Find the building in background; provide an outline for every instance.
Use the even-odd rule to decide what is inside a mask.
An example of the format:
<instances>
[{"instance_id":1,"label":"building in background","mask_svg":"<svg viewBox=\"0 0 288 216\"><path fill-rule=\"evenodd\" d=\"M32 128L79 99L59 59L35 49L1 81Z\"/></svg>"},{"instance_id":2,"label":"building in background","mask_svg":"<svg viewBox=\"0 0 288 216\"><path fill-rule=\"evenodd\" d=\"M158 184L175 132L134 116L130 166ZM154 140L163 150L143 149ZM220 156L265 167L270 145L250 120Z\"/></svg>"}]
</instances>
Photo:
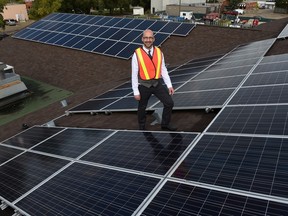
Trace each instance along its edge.
<instances>
[{"instance_id":1,"label":"building in background","mask_svg":"<svg viewBox=\"0 0 288 216\"><path fill-rule=\"evenodd\" d=\"M26 4L7 4L4 8L3 13L1 13L4 19L14 19L21 22L21 21L25 21L29 20L28 14L27 11Z\"/></svg>"},{"instance_id":2,"label":"building in background","mask_svg":"<svg viewBox=\"0 0 288 216\"><path fill-rule=\"evenodd\" d=\"M151 13L154 14L156 12L162 11L166 11L166 6L169 5L186 5L188 6L194 4L205 4L206 2L206 0L151 0Z\"/></svg>"}]
</instances>

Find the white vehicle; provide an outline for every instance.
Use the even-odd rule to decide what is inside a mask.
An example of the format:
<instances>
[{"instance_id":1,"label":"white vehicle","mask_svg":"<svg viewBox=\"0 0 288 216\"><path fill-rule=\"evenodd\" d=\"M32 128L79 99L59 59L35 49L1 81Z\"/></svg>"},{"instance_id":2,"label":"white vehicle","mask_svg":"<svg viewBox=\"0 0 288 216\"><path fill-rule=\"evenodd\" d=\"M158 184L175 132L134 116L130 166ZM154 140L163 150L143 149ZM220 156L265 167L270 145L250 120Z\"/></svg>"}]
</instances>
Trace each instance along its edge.
<instances>
[{"instance_id":1,"label":"white vehicle","mask_svg":"<svg viewBox=\"0 0 288 216\"><path fill-rule=\"evenodd\" d=\"M244 14L244 10L242 9L235 9L234 11L238 13L239 15L243 15Z\"/></svg>"},{"instance_id":2,"label":"white vehicle","mask_svg":"<svg viewBox=\"0 0 288 216\"><path fill-rule=\"evenodd\" d=\"M180 17L184 19L185 20L191 20L193 17L193 12L191 11L181 11L180 13Z\"/></svg>"}]
</instances>

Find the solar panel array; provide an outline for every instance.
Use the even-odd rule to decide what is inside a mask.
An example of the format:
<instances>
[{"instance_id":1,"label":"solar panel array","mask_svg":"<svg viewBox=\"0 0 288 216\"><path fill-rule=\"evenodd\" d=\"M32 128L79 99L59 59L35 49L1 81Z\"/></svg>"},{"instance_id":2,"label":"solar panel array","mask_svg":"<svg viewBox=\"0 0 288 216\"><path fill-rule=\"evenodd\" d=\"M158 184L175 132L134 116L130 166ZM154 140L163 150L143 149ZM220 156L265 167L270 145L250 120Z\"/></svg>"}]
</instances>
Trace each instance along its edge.
<instances>
[{"instance_id":1,"label":"solar panel array","mask_svg":"<svg viewBox=\"0 0 288 216\"><path fill-rule=\"evenodd\" d=\"M75 49L119 58L128 59L132 56L133 52L142 44L142 36L143 30L149 28L155 32L155 45L159 46L168 39L170 35L187 36L191 30L196 26L190 23L173 22L154 20L150 20L126 18L76 14L53 13L22 30L13 35L14 38L22 39L52 45Z\"/></svg>"},{"instance_id":2,"label":"solar panel array","mask_svg":"<svg viewBox=\"0 0 288 216\"><path fill-rule=\"evenodd\" d=\"M288 37L288 23L280 33L277 38L279 39L280 38L284 38L284 39Z\"/></svg>"},{"instance_id":3,"label":"solar panel array","mask_svg":"<svg viewBox=\"0 0 288 216\"><path fill-rule=\"evenodd\" d=\"M0 146L0 171L1 175L0 190L0 198L24 215L135 215L143 208L149 197L157 191L179 159L188 149L199 134L195 133L186 133L150 132L89 129L35 126L3 142Z\"/></svg>"},{"instance_id":4,"label":"solar panel array","mask_svg":"<svg viewBox=\"0 0 288 216\"><path fill-rule=\"evenodd\" d=\"M229 59L224 60L227 56L193 62L193 72L196 68L196 64L200 64L199 73L181 73L190 67L188 63L181 70L175 69L175 80L180 81L179 89L192 88L196 93L198 88L204 92L206 86L216 92L233 89L222 109L203 133L138 131L106 130L35 126L0 143L0 199L24 215L166 215L260 215L286 215L288 211L288 183L287 160L288 156L287 117L287 90L288 54L264 57L259 53L259 57L247 57L247 63L239 70L233 67L232 75L228 73L227 65L234 56L230 55ZM125 89L131 84L126 83L101 97L104 99L121 89L119 96L129 94ZM196 84L182 85L187 78ZM210 81L212 73L216 74L215 83ZM252 50L259 49L259 42L256 47L251 45ZM205 65L201 63L211 60L212 64ZM234 63L245 64L234 59ZM243 80L237 85L241 76ZM218 89L222 85L226 88ZM201 82L208 81L205 85ZM245 55L241 55L241 60Z\"/></svg>"},{"instance_id":5,"label":"solar panel array","mask_svg":"<svg viewBox=\"0 0 288 216\"><path fill-rule=\"evenodd\" d=\"M173 97L175 110L194 109L200 109L208 107L213 108L222 108L234 92L252 71L267 51L275 41L275 39L269 39L239 46L224 56L215 56L207 58L193 60L171 70L170 74L171 80L176 91ZM127 111L136 111L138 106L137 102L134 98L130 81L120 86L70 109L66 113L91 113L104 112ZM152 96L146 110L152 110L162 108L162 105L156 97Z\"/></svg>"}]
</instances>

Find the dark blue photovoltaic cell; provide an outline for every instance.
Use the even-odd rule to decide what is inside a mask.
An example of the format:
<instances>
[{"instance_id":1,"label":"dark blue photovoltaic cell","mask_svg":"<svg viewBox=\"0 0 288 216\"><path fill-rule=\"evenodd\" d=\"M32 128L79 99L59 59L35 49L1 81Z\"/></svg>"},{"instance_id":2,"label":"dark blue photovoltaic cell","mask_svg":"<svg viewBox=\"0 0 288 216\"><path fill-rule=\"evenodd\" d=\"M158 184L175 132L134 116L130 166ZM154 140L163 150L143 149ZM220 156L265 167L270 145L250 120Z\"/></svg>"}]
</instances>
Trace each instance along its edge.
<instances>
[{"instance_id":1,"label":"dark blue photovoltaic cell","mask_svg":"<svg viewBox=\"0 0 288 216\"><path fill-rule=\"evenodd\" d=\"M155 46L159 46L170 37L168 36L170 35L166 34L157 33L155 36L155 43L154 41Z\"/></svg>"},{"instance_id":2,"label":"dark blue photovoltaic cell","mask_svg":"<svg viewBox=\"0 0 288 216\"><path fill-rule=\"evenodd\" d=\"M104 42L93 50L93 52L102 53L103 53L109 48L113 46L116 42L116 41L109 40L105 40Z\"/></svg>"},{"instance_id":3,"label":"dark blue photovoltaic cell","mask_svg":"<svg viewBox=\"0 0 288 216\"><path fill-rule=\"evenodd\" d=\"M123 19L114 25L113 27L117 27L122 28L130 22L133 20L131 19L125 18Z\"/></svg>"},{"instance_id":4,"label":"dark blue photovoltaic cell","mask_svg":"<svg viewBox=\"0 0 288 216\"><path fill-rule=\"evenodd\" d=\"M151 216L183 215L187 216L196 215L243 215L259 216L268 215L285 215L288 210L288 205L256 198L243 196L219 191L172 182L168 181L148 206L147 206L142 215Z\"/></svg>"},{"instance_id":5,"label":"dark blue photovoltaic cell","mask_svg":"<svg viewBox=\"0 0 288 216\"><path fill-rule=\"evenodd\" d=\"M125 36L120 40L128 42L132 42L139 36L143 34L141 33L143 32L134 30L132 31L131 31Z\"/></svg>"},{"instance_id":6,"label":"dark blue photovoltaic cell","mask_svg":"<svg viewBox=\"0 0 288 216\"><path fill-rule=\"evenodd\" d=\"M145 172L164 175L168 171L178 158L195 138L198 134L184 133L171 133L149 132L139 132L119 131L115 134L106 140L86 155L81 158L81 160L110 165Z\"/></svg>"},{"instance_id":7,"label":"dark blue photovoltaic cell","mask_svg":"<svg viewBox=\"0 0 288 216\"><path fill-rule=\"evenodd\" d=\"M100 27L96 26L90 26L88 27L82 32L79 34L86 36L86 35L90 35L90 34L95 31Z\"/></svg>"},{"instance_id":8,"label":"dark blue photovoltaic cell","mask_svg":"<svg viewBox=\"0 0 288 216\"><path fill-rule=\"evenodd\" d=\"M220 186L263 194L283 197L288 198L287 189L288 191L288 184L287 180L288 176L287 168L288 146L288 138L282 138L252 137L245 136L241 137L238 136L204 135L198 142L193 149L176 170L172 176L177 178Z\"/></svg>"},{"instance_id":9,"label":"dark blue photovoltaic cell","mask_svg":"<svg viewBox=\"0 0 288 216\"><path fill-rule=\"evenodd\" d=\"M213 132L236 133L251 134L288 135L287 115L288 105L270 105L268 106L247 106L227 107L223 110L208 129L208 132Z\"/></svg>"},{"instance_id":10,"label":"dark blue photovoltaic cell","mask_svg":"<svg viewBox=\"0 0 288 216\"><path fill-rule=\"evenodd\" d=\"M130 94L132 94L131 83L129 87L131 88L124 89L112 90L105 93L101 95L96 97L97 99L104 98L118 98L126 96Z\"/></svg>"},{"instance_id":11,"label":"dark blue photovoltaic cell","mask_svg":"<svg viewBox=\"0 0 288 216\"><path fill-rule=\"evenodd\" d=\"M0 192L1 196L11 202L15 201L18 198L36 186L55 172L61 168L69 162L67 161L51 157L31 153L27 152L1 166L0 167L0 174L1 178L0 187Z\"/></svg>"},{"instance_id":12,"label":"dark blue photovoltaic cell","mask_svg":"<svg viewBox=\"0 0 288 216\"><path fill-rule=\"evenodd\" d=\"M150 28L150 26L156 22L157 21L149 20L145 20L140 24L142 25L139 25L134 29L138 30L142 30L143 31Z\"/></svg>"},{"instance_id":13,"label":"dark blue photovoltaic cell","mask_svg":"<svg viewBox=\"0 0 288 216\"><path fill-rule=\"evenodd\" d=\"M187 82L187 83L178 89L177 88L177 92L195 91L200 90L216 89L231 88L236 88L241 82L245 77L243 76L238 76L236 77L231 77L215 79L200 80Z\"/></svg>"},{"instance_id":14,"label":"dark blue photovoltaic cell","mask_svg":"<svg viewBox=\"0 0 288 216\"><path fill-rule=\"evenodd\" d=\"M213 107L222 107L223 105L234 90L235 89L224 89L222 90L201 91L195 92L188 92L178 93L176 90L176 94L173 95L174 105L174 109L188 109L192 107L204 107L208 106ZM155 106L152 107L154 108L159 108L163 105L159 103Z\"/></svg>"},{"instance_id":15,"label":"dark blue photovoltaic cell","mask_svg":"<svg viewBox=\"0 0 288 216\"><path fill-rule=\"evenodd\" d=\"M111 21L111 17L103 17L103 18L99 20L94 24L97 25L105 25L105 23L107 23L110 19Z\"/></svg>"},{"instance_id":16,"label":"dark blue photovoltaic cell","mask_svg":"<svg viewBox=\"0 0 288 216\"><path fill-rule=\"evenodd\" d=\"M114 99L107 99L103 100L91 100L77 106L69 110L71 111L75 111L90 110L90 111L99 110L113 102L114 102Z\"/></svg>"},{"instance_id":17,"label":"dark blue photovoltaic cell","mask_svg":"<svg viewBox=\"0 0 288 216\"><path fill-rule=\"evenodd\" d=\"M82 32L88 28L90 26L84 25L80 25L80 26L71 31L70 33L75 34L81 34L81 32Z\"/></svg>"},{"instance_id":18,"label":"dark blue photovoltaic cell","mask_svg":"<svg viewBox=\"0 0 288 216\"><path fill-rule=\"evenodd\" d=\"M46 36L50 33L46 31L44 31L40 33L37 32L37 34L33 34L36 36L32 37L33 36L28 37L28 39L32 39L36 41L37 41Z\"/></svg>"},{"instance_id":19,"label":"dark blue photovoltaic cell","mask_svg":"<svg viewBox=\"0 0 288 216\"><path fill-rule=\"evenodd\" d=\"M25 131L7 140L3 141L4 144L6 144L23 148L30 148L35 145L43 141L53 135L54 135L64 129L59 128L54 128L38 127L34 127Z\"/></svg>"},{"instance_id":20,"label":"dark blue photovoltaic cell","mask_svg":"<svg viewBox=\"0 0 288 216\"><path fill-rule=\"evenodd\" d=\"M131 57L136 49L140 47L142 45L136 44L130 44L125 48L124 48L121 52L116 55L119 57L126 58L126 59Z\"/></svg>"},{"instance_id":21,"label":"dark blue photovoltaic cell","mask_svg":"<svg viewBox=\"0 0 288 216\"><path fill-rule=\"evenodd\" d=\"M110 110L132 110L130 109L134 110L137 109L138 105L137 101L133 98L135 97L126 97L106 107L105 109ZM152 96L149 101L147 107L149 107L153 105L155 103L159 101L156 97Z\"/></svg>"},{"instance_id":22,"label":"dark blue photovoltaic cell","mask_svg":"<svg viewBox=\"0 0 288 216\"><path fill-rule=\"evenodd\" d=\"M254 73L262 73L276 71L274 72L279 71L288 71L288 61L284 62L274 62L267 64L259 64L255 69L253 72Z\"/></svg>"},{"instance_id":23,"label":"dark blue photovoltaic cell","mask_svg":"<svg viewBox=\"0 0 288 216\"><path fill-rule=\"evenodd\" d=\"M140 19L133 19L133 20L123 27L123 28L132 29L133 29L140 25L144 20Z\"/></svg>"},{"instance_id":24,"label":"dark blue photovoltaic cell","mask_svg":"<svg viewBox=\"0 0 288 216\"><path fill-rule=\"evenodd\" d=\"M64 33L57 33L59 34L53 33L51 33L45 37L41 38L40 42L41 41L45 43L55 44L53 43L55 43L62 38L66 36L65 35Z\"/></svg>"},{"instance_id":25,"label":"dark blue photovoltaic cell","mask_svg":"<svg viewBox=\"0 0 288 216\"><path fill-rule=\"evenodd\" d=\"M88 44L93 40L95 39L88 37L83 38L81 41L80 41L71 47L81 49L82 47L87 45Z\"/></svg>"},{"instance_id":26,"label":"dark blue photovoltaic cell","mask_svg":"<svg viewBox=\"0 0 288 216\"><path fill-rule=\"evenodd\" d=\"M74 45L83 39L85 38L82 36L76 36L74 37L70 40L63 44L63 46L70 47L74 46Z\"/></svg>"},{"instance_id":27,"label":"dark blue photovoltaic cell","mask_svg":"<svg viewBox=\"0 0 288 216\"><path fill-rule=\"evenodd\" d=\"M105 53L104 51L104 54L111 55L113 56L119 53L124 48L128 45L128 43L122 42L119 42L115 43L110 49L109 47Z\"/></svg>"},{"instance_id":28,"label":"dark blue photovoltaic cell","mask_svg":"<svg viewBox=\"0 0 288 216\"><path fill-rule=\"evenodd\" d=\"M62 32L69 33L74 30L81 25L79 24L70 24L67 28L63 29Z\"/></svg>"},{"instance_id":29,"label":"dark blue photovoltaic cell","mask_svg":"<svg viewBox=\"0 0 288 216\"><path fill-rule=\"evenodd\" d=\"M105 26L113 26L121 20L123 19L121 18L117 18L115 17L109 20L109 21L105 23Z\"/></svg>"},{"instance_id":30,"label":"dark blue photovoltaic cell","mask_svg":"<svg viewBox=\"0 0 288 216\"><path fill-rule=\"evenodd\" d=\"M62 32L64 32L64 30L71 27L73 25L70 23L64 23L61 27L57 29L57 31Z\"/></svg>"},{"instance_id":31,"label":"dark blue photovoltaic cell","mask_svg":"<svg viewBox=\"0 0 288 216\"><path fill-rule=\"evenodd\" d=\"M250 75L243 85L244 86L256 86L260 85L279 84L284 84L288 83L288 69L287 71L279 72L268 73L260 74L254 74Z\"/></svg>"},{"instance_id":32,"label":"dark blue photovoltaic cell","mask_svg":"<svg viewBox=\"0 0 288 216\"><path fill-rule=\"evenodd\" d=\"M160 180L155 178L128 173L80 164L75 163L56 176L16 203L16 206L22 209L25 209L27 214L41 216L47 215L47 210L50 215L81 215L90 216L101 215L105 216L118 215L133 215L133 213L151 192Z\"/></svg>"},{"instance_id":33,"label":"dark blue photovoltaic cell","mask_svg":"<svg viewBox=\"0 0 288 216\"><path fill-rule=\"evenodd\" d=\"M148 28L150 29L154 32L158 32L159 31L166 25L167 25L168 22L163 21L160 21L156 22Z\"/></svg>"},{"instance_id":34,"label":"dark blue photovoltaic cell","mask_svg":"<svg viewBox=\"0 0 288 216\"><path fill-rule=\"evenodd\" d=\"M171 34L182 24L179 22L168 22L167 25L164 26L161 30L161 32L165 33L169 33Z\"/></svg>"},{"instance_id":35,"label":"dark blue photovoltaic cell","mask_svg":"<svg viewBox=\"0 0 288 216\"><path fill-rule=\"evenodd\" d=\"M90 34L89 35L89 36L94 37L100 37L98 36L102 34L110 28L108 27L99 27L98 29L94 31Z\"/></svg>"},{"instance_id":36,"label":"dark blue photovoltaic cell","mask_svg":"<svg viewBox=\"0 0 288 216\"><path fill-rule=\"evenodd\" d=\"M11 148L10 148L3 146L0 145L0 165L8 160L9 160L19 154L23 152L23 151L17 149Z\"/></svg>"},{"instance_id":37,"label":"dark blue photovoltaic cell","mask_svg":"<svg viewBox=\"0 0 288 216\"><path fill-rule=\"evenodd\" d=\"M119 40L125 36L126 34L130 32L130 30L125 29L121 29L119 30L115 33L115 34L110 37L110 39Z\"/></svg>"},{"instance_id":38,"label":"dark blue photovoltaic cell","mask_svg":"<svg viewBox=\"0 0 288 216\"><path fill-rule=\"evenodd\" d=\"M92 51L106 40L102 39L96 39L98 38L95 39L88 44L82 48L83 50Z\"/></svg>"},{"instance_id":39,"label":"dark blue photovoltaic cell","mask_svg":"<svg viewBox=\"0 0 288 216\"><path fill-rule=\"evenodd\" d=\"M195 24L191 24L183 23L172 33L175 35L181 35L185 36L189 34L189 33L195 26Z\"/></svg>"},{"instance_id":40,"label":"dark blue photovoltaic cell","mask_svg":"<svg viewBox=\"0 0 288 216\"><path fill-rule=\"evenodd\" d=\"M102 38L108 38L115 34L119 29L115 28L111 28L106 31L102 33L104 34L100 34L99 37Z\"/></svg>"},{"instance_id":41,"label":"dark blue photovoltaic cell","mask_svg":"<svg viewBox=\"0 0 288 216\"><path fill-rule=\"evenodd\" d=\"M75 37L74 35L66 35L59 40L54 43L56 45L62 45L67 42L71 40L71 39Z\"/></svg>"},{"instance_id":42,"label":"dark blue photovoltaic cell","mask_svg":"<svg viewBox=\"0 0 288 216\"><path fill-rule=\"evenodd\" d=\"M87 22L85 23L88 24L95 25L98 21L102 19L104 17L98 16L94 16Z\"/></svg>"},{"instance_id":43,"label":"dark blue photovoltaic cell","mask_svg":"<svg viewBox=\"0 0 288 216\"><path fill-rule=\"evenodd\" d=\"M288 103L288 85L277 85L275 86L263 86L245 88L241 88L238 90L236 94L229 103L229 105L240 104L273 104L284 103Z\"/></svg>"},{"instance_id":44,"label":"dark blue photovoltaic cell","mask_svg":"<svg viewBox=\"0 0 288 216\"><path fill-rule=\"evenodd\" d=\"M103 139L110 135L112 131L99 130L79 129L67 129L37 146L33 148L33 150L59 155L67 157L75 158L79 156Z\"/></svg>"}]
</instances>

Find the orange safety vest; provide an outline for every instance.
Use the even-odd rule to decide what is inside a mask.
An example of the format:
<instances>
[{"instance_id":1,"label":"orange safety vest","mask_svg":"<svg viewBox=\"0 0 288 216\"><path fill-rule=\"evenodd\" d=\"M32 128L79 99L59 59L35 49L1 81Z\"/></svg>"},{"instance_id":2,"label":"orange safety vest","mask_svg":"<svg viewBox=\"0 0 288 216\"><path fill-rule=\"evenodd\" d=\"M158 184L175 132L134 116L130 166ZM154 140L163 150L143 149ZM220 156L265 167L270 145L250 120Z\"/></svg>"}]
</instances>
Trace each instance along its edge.
<instances>
[{"instance_id":1,"label":"orange safety vest","mask_svg":"<svg viewBox=\"0 0 288 216\"><path fill-rule=\"evenodd\" d=\"M154 47L154 50L152 60L150 58L146 52L141 48L137 48L136 51L135 50L137 56L139 68L139 74L141 79L144 80L158 79L161 78L162 55L162 54L161 50L157 47Z\"/></svg>"}]
</instances>

